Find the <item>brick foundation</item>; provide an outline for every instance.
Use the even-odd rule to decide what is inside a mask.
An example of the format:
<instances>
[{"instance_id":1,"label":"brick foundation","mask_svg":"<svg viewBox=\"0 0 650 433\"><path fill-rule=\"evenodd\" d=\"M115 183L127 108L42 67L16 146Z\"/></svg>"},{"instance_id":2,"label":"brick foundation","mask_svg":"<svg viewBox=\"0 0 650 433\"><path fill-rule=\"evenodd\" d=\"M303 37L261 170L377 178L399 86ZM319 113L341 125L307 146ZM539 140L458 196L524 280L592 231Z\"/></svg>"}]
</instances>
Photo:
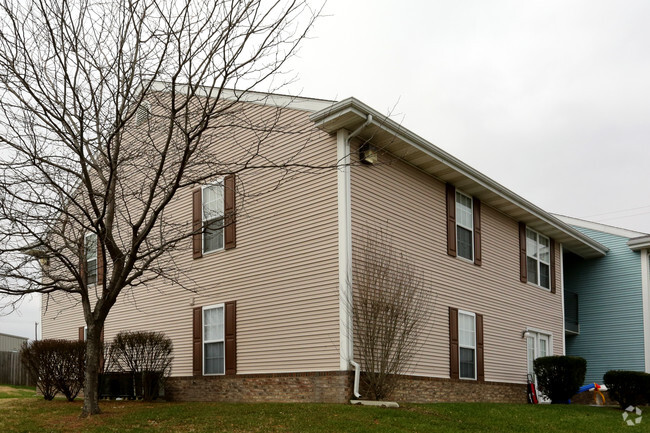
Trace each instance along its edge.
<instances>
[{"instance_id":1,"label":"brick foundation","mask_svg":"<svg viewBox=\"0 0 650 433\"><path fill-rule=\"evenodd\" d=\"M176 377L169 378L165 389L166 399L176 401L209 401L232 402L304 402L347 403L352 396L353 376L350 372L342 371L325 372L287 373L265 374L248 374L228 376Z\"/></svg>"},{"instance_id":2,"label":"brick foundation","mask_svg":"<svg viewBox=\"0 0 650 433\"><path fill-rule=\"evenodd\" d=\"M487 402L510 403L527 403L526 385L495 382L484 382L413 376L401 376L399 384L393 395L392 399L401 402L424 403L453 402Z\"/></svg>"},{"instance_id":3,"label":"brick foundation","mask_svg":"<svg viewBox=\"0 0 650 433\"><path fill-rule=\"evenodd\" d=\"M258 374L248 374L228 376L178 377L169 378L165 390L167 400L182 401L260 402L304 402L347 403L352 397L353 381L354 373L342 371L325 372ZM526 388L524 384L467 381L413 376L402 376L391 400L402 402L424 403L447 402L495 402L526 403Z\"/></svg>"}]
</instances>

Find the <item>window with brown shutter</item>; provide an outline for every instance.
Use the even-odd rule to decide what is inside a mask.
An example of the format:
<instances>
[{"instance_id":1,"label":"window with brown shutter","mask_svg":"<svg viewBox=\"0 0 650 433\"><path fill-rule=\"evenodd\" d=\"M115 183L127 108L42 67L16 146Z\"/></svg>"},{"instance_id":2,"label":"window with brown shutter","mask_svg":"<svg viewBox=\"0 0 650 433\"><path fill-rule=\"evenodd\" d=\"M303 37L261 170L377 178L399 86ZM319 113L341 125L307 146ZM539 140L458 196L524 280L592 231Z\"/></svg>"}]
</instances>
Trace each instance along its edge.
<instances>
[{"instance_id":1,"label":"window with brown shutter","mask_svg":"<svg viewBox=\"0 0 650 433\"><path fill-rule=\"evenodd\" d=\"M458 308L449 307L449 326L450 348L450 377L453 379L459 379L459 352L458 329Z\"/></svg>"},{"instance_id":2,"label":"window with brown shutter","mask_svg":"<svg viewBox=\"0 0 650 433\"><path fill-rule=\"evenodd\" d=\"M484 366L485 362L484 357L484 348L483 315L465 311L461 311L456 308L450 307L449 310L450 366L450 378L455 379L463 379L485 381Z\"/></svg>"},{"instance_id":3,"label":"window with brown shutter","mask_svg":"<svg viewBox=\"0 0 650 433\"><path fill-rule=\"evenodd\" d=\"M236 315L236 300L222 304L205 307L194 307L193 312L193 376L220 374L233 375L237 373ZM223 338L216 334L218 329L223 329ZM218 354L223 352L223 358Z\"/></svg>"},{"instance_id":4,"label":"window with brown shutter","mask_svg":"<svg viewBox=\"0 0 650 433\"><path fill-rule=\"evenodd\" d=\"M556 278L555 241L552 239L539 233L522 223L519 223L520 251L520 278L522 282L528 282L541 287L548 289L554 294L556 290Z\"/></svg>"},{"instance_id":5,"label":"window with brown shutter","mask_svg":"<svg viewBox=\"0 0 650 433\"><path fill-rule=\"evenodd\" d=\"M78 339L81 341L85 341L85 328L86 327L82 326L78 328Z\"/></svg>"},{"instance_id":6,"label":"window with brown shutter","mask_svg":"<svg viewBox=\"0 0 650 433\"><path fill-rule=\"evenodd\" d=\"M223 249L228 250L236 247L236 184L234 175L229 175L219 180L200 188L193 190L192 212L193 248L193 258L200 258L206 253Z\"/></svg>"},{"instance_id":7,"label":"window with brown shutter","mask_svg":"<svg viewBox=\"0 0 650 433\"><path fill-rule=\"evenodd\" d=\"M456 258L457 253L456 244L456 198L455 187L447 182L446 187L446 206L447 228L447 254Z\"/></svg>"}]
</instances>

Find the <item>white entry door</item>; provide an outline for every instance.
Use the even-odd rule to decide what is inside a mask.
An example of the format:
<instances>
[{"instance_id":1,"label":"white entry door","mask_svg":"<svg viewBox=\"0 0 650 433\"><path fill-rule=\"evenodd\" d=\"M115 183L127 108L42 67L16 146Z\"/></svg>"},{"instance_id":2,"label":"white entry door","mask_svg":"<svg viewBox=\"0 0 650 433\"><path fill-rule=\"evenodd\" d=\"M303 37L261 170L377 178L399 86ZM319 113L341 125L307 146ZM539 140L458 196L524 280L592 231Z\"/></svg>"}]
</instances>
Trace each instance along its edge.
<instances>
[{"instance_id":1,"label":"white entry door","mask_svg":"<svg viewBox=\"0 0 650 433\"><path fill-rule=\"evenodd\" d=\"M534 373L533 362L536 358L540 357L551 356L552 354L551 335L542 332L532 331L528 330L527 333L527 352L528 374L532 375L535 384L537 389L537 379ZM546 402L548 399L537 390L538 397L540 402Z\"/></svg>"}]
</instances>

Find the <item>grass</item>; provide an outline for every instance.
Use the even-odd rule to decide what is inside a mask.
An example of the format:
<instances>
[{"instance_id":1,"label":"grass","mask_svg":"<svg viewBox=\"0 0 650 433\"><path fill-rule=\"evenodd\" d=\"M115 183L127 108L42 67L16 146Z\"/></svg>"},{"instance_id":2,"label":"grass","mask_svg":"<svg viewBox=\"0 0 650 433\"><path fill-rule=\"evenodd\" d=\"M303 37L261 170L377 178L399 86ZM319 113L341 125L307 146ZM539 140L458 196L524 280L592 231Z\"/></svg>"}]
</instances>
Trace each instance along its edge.
<instances>
[{"instance_id":1,"label":"grass","mask_svg":"<svg viewBox=\"0 0 650 433\"><path fill-rule=\"evenodd\" d=\"M37 396L36 392L35 387L21 386L14 386L0 385L0 399L13 398L34 398Z\"/></svg>"},{"instance_id":2,"label":"grass","mask_svg":"<svg viewBox=\"0 0 650 433\"><path fill-rule=\"evenodd\" d=\"M193 432L274 433L373 432L382 433L407 432L541 432L548 433L586 431L594 433L625 431L650 431L650 420L631 429L623 423L620 409L611 407L590 407L575 405L523 405L470 403L407 405L398 409L322 404L245 404L223 403L186 403L107 401L100 403L103 414L87 419L79 419L81 400L69 403L62 399L49 402L33 397L33 388L30 397L6 398L0 401L0 432Z\"/></svg>"}]
</instances>

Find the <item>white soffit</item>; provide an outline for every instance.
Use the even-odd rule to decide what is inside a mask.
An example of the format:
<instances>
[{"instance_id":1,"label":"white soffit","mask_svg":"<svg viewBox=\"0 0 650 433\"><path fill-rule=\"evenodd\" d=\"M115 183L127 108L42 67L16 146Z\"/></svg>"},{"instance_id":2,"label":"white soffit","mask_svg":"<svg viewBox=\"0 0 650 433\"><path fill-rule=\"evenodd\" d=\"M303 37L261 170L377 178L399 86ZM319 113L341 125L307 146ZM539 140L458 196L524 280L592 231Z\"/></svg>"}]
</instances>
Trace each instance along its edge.
<instances>
[{"instance_id":1,"label":"white soffit","mask_svg":"<svg viewBox=\"0 0 650 433\"><path fill-rule=\"evenodd\" d=\"M311 118L320 129L332 134L341 129L354 130L366 121L368 113L373 117L372 123L359 133L358 138L370 142L379 149L385 150L444 182L449 182L466 193L479 198L483 203L548 236L563 244L564 248L586 258L599 257L606 255L607 248L546 212L429 142L358 100L354 98L348 98L311 115Z\"/></svg>"}]
</instances>

